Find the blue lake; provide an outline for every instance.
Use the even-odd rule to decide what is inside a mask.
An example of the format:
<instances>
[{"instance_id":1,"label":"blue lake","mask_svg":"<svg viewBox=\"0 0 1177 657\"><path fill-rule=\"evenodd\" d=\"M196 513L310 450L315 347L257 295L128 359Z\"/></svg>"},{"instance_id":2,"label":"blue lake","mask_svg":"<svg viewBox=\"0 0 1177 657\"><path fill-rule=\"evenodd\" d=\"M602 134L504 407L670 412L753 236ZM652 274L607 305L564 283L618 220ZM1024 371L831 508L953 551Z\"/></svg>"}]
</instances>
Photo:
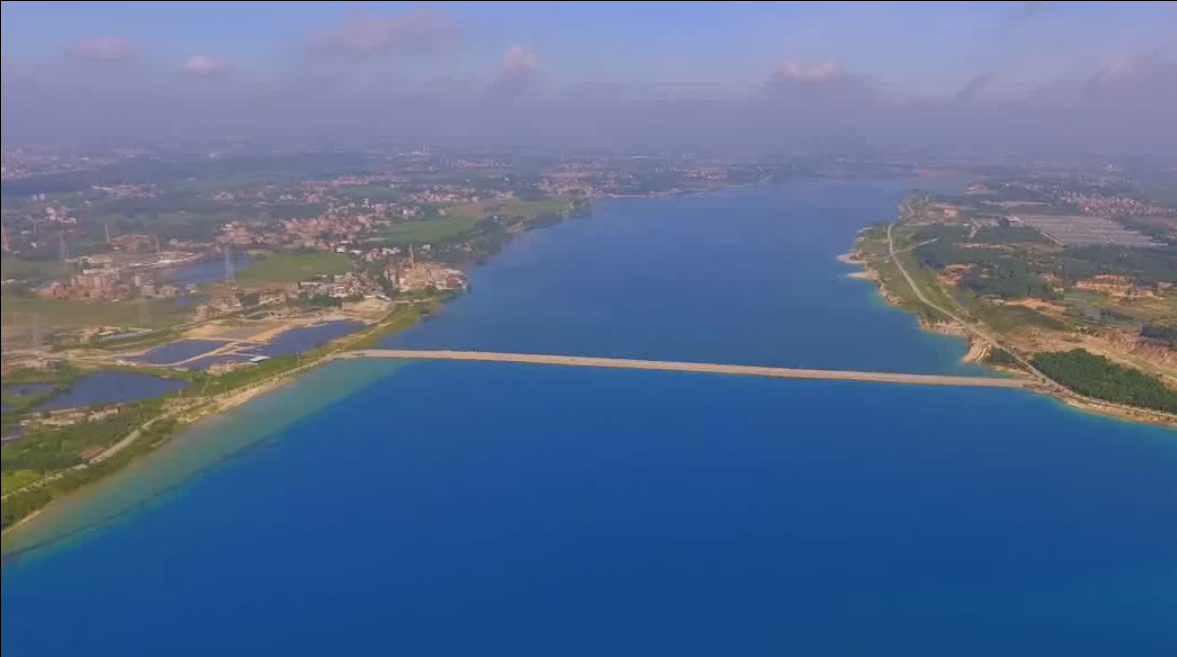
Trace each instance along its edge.
<instances>
[{"instance_id":1,"label":"blue lake","mask_svg":"<svg viewBox=\"0 0 1177 657\"><path fill-rule=\"evenodd\" d=\"M274 356L295 354L307 351L327 342L350 334L362 329L365 325L361 322L350 320L337 320L315 325L291 329L281 333L267 344L250 350L262 355Z\"/></svg>"},{"instance_id":2,"label":"blue lake","mask_svg":"<svg viewBox=\"0 0 1177 657\"><path fill-rule=\"evenodd\" d=\"M187 386L185 381L126 372L96 372L75 382L69 390L52 397L36 407L37 411L47 411L89 406L95 404L113 404L129 402L144 398L158 396L177 391Z\"/></svg>"},{"instance_id":3,"label":"blue lake","mask_svg":"<svg viewBox=\"0 0 1177 657\"><path fill-rule=\"evenodd\" d=\"M225 345L224 341L211 340L187 339L169 343L155 348L140 356L129 357L128 360L160 365L174 363L190 359Z\"/></svg>"},{"instance_id":4,"label":"blue lake","mask_svg":"<svg viewBox=\"0 0 1177 657\"><path fill-rule=\"evenodd\" d=\"M3 572L3 647L21 655L69 655L106 644L126 655L282 654L535 655L755 655L951 657L1170 657L1177 652L1177 437L1170 431L1085 415L1028 392L551 367L500 363L354 361L331 363L272 395L193 428L140 465L45 513L12 539L16 549L50 541L8 563ZM911 181L797 183L690 197L605 201L589 216L523 236L473 276L473 290L433 320L386 341L389 345L561 353L919 372L977 372L959 363L963 342L918 332L914 319L881 303L872 284L851 279L834 257L849 248L859 227L890 218ZM70 535L110 515L117 520Z\"/></svg>"},{"instance_id":5,"label":"blue lake","mask_svg":"<svg viewBox=\"0 0 1177 657\"><path fill-rule=\"evenodd\" d=\"M164 271L160 276L160 280L179 285L198 285L223 282L225 278L225 266L223 258L215 258L191 263L169 270ZM235 254L233 262L235 272L239 272L253 263L253 259L246 256Z\"/></svg>"}]
</instances>

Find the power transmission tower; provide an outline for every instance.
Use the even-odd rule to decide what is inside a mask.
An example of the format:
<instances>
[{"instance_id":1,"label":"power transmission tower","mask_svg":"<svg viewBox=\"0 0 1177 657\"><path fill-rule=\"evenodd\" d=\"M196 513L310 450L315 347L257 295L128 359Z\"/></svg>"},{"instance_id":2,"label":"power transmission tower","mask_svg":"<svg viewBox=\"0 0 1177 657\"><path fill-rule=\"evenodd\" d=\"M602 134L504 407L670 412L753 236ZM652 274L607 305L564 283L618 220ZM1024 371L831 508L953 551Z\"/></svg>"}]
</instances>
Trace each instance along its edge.
<instances>
[{"instance_id":1,"label":"power transmission tower","mask_svg":"<svg viewBox=\"0 0 1177 657\"><path fill-rule=\"evenodd\" d=\"M149 299L145 297L140 297L138 301L139 303L139 322L142 327L147 328L151 328L151 308Z\"/></svg>"},{"instance_id":2,"label":"power transmission tower","mask_svg":"<svg viewBox=\"0 0 1177 657\"><path fill-rule=\"evenodd\" d=\"M227 244L224 249L224 263L225 283L229 285L233 285L236 283L236 279L233 259L231 249Z\"/></svg>"},{"instance_id":3,"label":"power transmission tower","mask_svg":"<svg viewBox=\"0 0 1177 657\"><path fill-rule=\"evenodd\" d=\"M68 278L69 274L68 260L69 254L68 245L66 240L64 230L59 233L59 243L60 255L62 266L62 275Z\"/></svg>"},{"instance_id":4,"label":"power transmission tower","mask_svg":"<svg viewBox=\"0 0 1177 657\"><path fill-rule=\"evenodd\" d=\"M39 316L34 314L30 319L30 330L32 351L38 354L41 352L42 348L40 330Z\"/></svg>"}]
</instances>

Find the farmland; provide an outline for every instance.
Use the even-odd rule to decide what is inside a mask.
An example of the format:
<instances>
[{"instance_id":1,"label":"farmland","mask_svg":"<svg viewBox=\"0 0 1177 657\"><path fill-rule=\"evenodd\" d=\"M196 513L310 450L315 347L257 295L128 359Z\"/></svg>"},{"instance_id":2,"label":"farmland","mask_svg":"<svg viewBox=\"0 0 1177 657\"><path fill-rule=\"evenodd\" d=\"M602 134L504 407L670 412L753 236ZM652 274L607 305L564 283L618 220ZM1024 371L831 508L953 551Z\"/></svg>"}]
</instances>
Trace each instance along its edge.
<instances>
[{"instance_id":1,"label":"farmland","mask_svg":"<svg viewBox=\"0 0 1177 657\"><path fill-rule=\"evenodd\" d=\"M239 282L244 285L279 284L289 284L323 275L343 274L351 270L351 260L344 254L329 252L300 252L294 253L280 252L266 255L240 273Z\"/></svg>"},{"instance_id":2,"label":"farmland","mask_svg":"<svg viewBox=\"0 0 1177 657\"><path fill-rule=\"evenodd\" d=\"M472 231L481 219L481 216L473 216L457 215L440 217L433 219L396 224L390 227L386 233L386 238L389 243L397 244L428 243L442 241L467 234Z\"/></svg>"}]
</instances>

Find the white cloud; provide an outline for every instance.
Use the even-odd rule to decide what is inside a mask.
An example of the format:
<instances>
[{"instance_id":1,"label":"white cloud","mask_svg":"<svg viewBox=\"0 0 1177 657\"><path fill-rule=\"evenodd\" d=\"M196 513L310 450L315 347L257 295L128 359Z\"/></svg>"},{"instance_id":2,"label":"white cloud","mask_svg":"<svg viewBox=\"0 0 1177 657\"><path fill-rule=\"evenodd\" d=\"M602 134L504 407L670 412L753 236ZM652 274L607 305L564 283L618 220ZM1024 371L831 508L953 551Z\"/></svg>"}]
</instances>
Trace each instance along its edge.
<instances>
[{"instance_id":1,"label":"white cloud","mask_svg":"<svg viewBox=\"0 0 1177 657\"><path fill-rule=\"evenodd\" d=\"M307 40L312 51L327 54L361 58L385 54L434 54L449 51L457 46L459 34L456 20L447 15L429 10L419 10L396 16L386 16L372 13L356 16L339 25L312 33Z\"/></svg>"},{"instance_id":2,"label":"white cloud","mask_svg":"<svg viewBox=\"0 0 1177 657\"><path fill-rule=\"evenodd\" d=\"M95 63L107 63L124 62L134 59L136 54L127 39L120 37L87 37L78 41L70 51L75 58L85 61Z\"/></svg>"},{"instance_id":3,"label":"white cloud","mask_svg":"<svg viewBox=\"0 0 1177 657\"><path fill-rule=\"evenodd\" d=\"M220 59L204 55L193 55L186 60L183 66L184 72L200 77L212 77L220 75L229 71L230 67L227 63Z\"/></svg>"}]
</instances>

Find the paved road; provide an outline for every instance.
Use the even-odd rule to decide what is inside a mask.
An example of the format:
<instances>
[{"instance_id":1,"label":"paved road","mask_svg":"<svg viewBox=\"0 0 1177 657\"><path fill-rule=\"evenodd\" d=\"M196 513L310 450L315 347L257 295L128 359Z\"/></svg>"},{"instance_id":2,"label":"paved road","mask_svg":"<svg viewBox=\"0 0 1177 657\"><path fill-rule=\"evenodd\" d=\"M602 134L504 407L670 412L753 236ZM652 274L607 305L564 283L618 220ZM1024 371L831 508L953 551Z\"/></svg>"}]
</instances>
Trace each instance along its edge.
<instances>
[{"instance_id":1,"label":"paved road","mask_svg":"<svg viewBox=\"0 0 1177 657\"><path fill-rule=\"evenodd\" d=\"M1044 386L1054 393L1098 407L1108 407L1117 408L1128 412L1145 413L1154 418L1165 418L1168 422L1177 421L1177 415L1153 409L1143 409L1083 395L1060 384L1032 365L1029 360L1021 356L1013 350L1003 347L997 338L954 313L930 301L904 267L901 261L895 256L902 251L895 251L892 235L893 223L887 226L888 245L891 258L905 279L921 302L954 320L974 335L996 348L1003 349L1014 358Z\"/></svg>"},{"instance_id":2,"label":"paved road","mask_svg":"<svg viewBox=\"0 0 1177 657\"><path fill-rule=\"evenodd\" d=\"M897 255L903 251L896 251L892 234L893 224L888 224L887 229L888 248L890 253L890 257L917 297L921 302L957 322L968 331L993 347L1004 350L1008 353L1043 383L1060 390L1067 390L1052 380L1036 368L1027 360L1020 356L1012 350L1005 349L995 337L980 329L953 312L938 305L929 300L910 274L906 270Z\"/></svg>"},{"instance_id":3,"label":"paved road","mask_svg":"<svg viewBox=\"0 0 1177 657\"><path fill-rule=\"evenodd\" d=\"M659 361L576 356L460 351L434 351L370 349L341 353L333 357L342 359L359 358L378 358L510 362L584 367L696 372L786 378L866 381L928 385L1015 388L1025 387L1026 382L1018 379L960 376L909 374L901 373L803 369L691 362Z\"/></svg>"}]
</instances>

